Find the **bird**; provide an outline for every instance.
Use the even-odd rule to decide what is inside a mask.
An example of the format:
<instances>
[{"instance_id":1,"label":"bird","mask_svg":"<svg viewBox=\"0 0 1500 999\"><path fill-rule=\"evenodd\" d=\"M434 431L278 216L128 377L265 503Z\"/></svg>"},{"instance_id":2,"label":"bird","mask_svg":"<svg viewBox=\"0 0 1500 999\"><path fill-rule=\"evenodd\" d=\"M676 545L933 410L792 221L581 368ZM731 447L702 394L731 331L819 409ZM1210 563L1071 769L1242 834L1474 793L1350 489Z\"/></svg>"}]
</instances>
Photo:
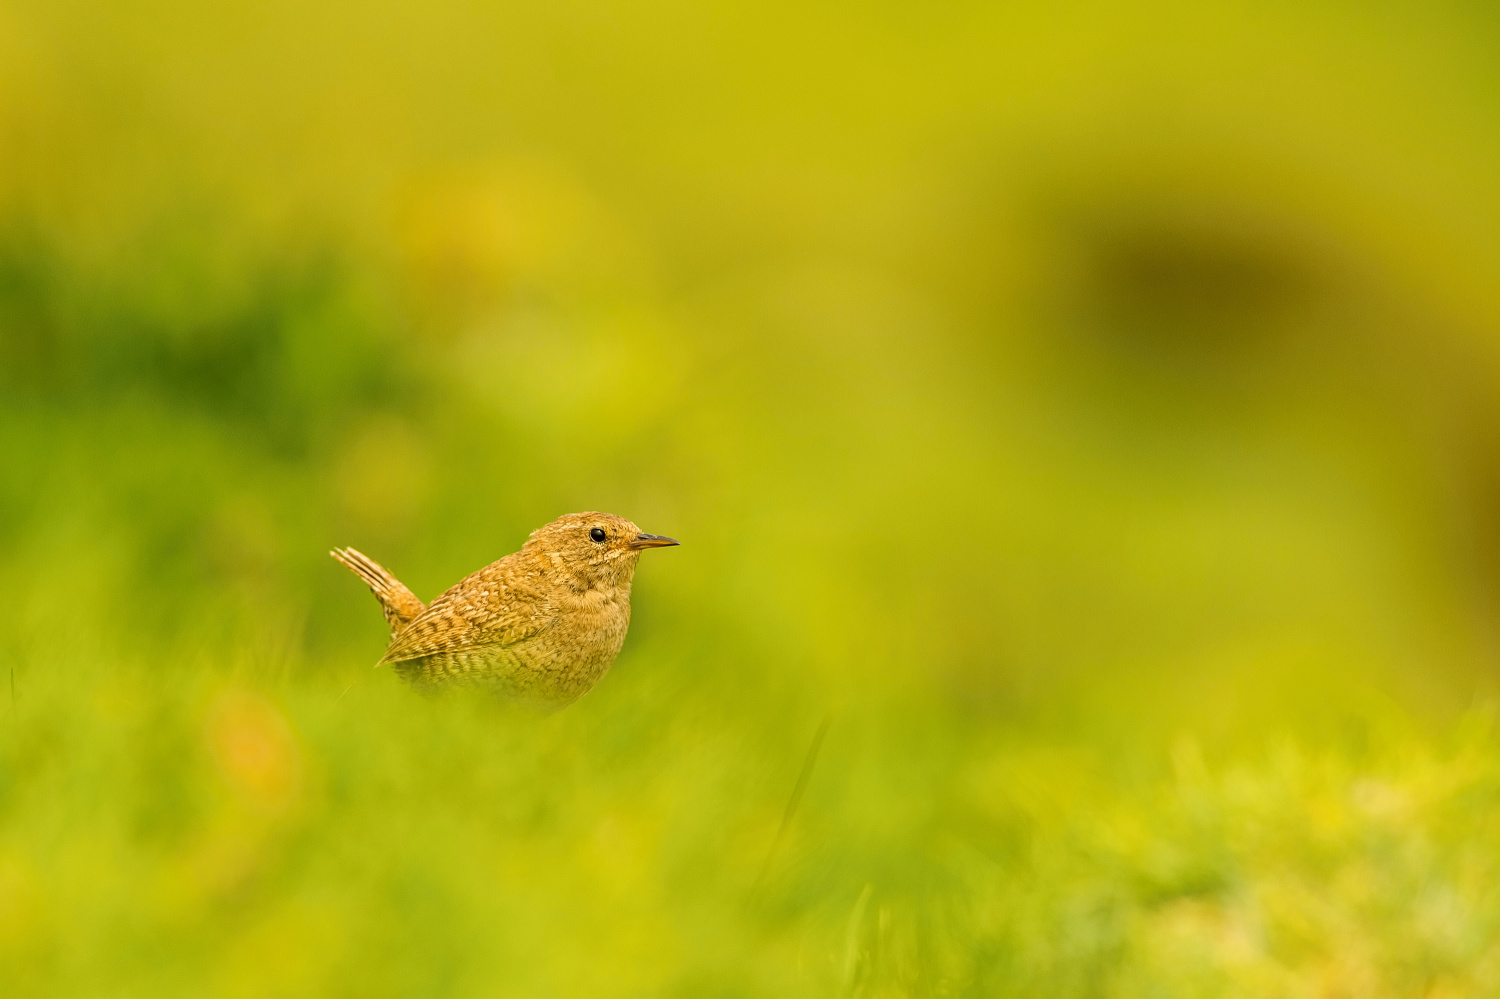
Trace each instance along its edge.
<instances>
[{"instance_id":1,"label":"bird","mask_svg":"<svg viewBox=\"0 0 1500 999\"><path fill-rule=\"evenodd\" d=\"M405 681L426 692L461 686L488 687L512 699L560 707L578 700L603 678L623 646L630 619L631 582L642 550L679 545L674 538L642 532L634 523L617 515L593 511L567 514L533 531L521 549L467 576L427 605L383 566L351 547L332 550L330 555L361 578L376 596L392 632L388 649L376 665L390 664Z\"/></svg>"}]
</instances>

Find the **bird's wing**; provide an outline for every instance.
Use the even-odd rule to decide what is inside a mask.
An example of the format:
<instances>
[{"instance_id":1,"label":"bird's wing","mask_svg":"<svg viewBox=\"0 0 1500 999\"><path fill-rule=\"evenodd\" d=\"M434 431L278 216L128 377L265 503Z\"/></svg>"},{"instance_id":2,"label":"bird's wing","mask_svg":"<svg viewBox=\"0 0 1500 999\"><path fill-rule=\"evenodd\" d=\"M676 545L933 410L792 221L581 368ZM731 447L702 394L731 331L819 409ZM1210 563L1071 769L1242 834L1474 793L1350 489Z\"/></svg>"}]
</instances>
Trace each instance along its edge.
<instances>
[{"instance_id":1,"label":"bird's wing","mask_svg":"<svg viewBox=\"0 0 1500 999\"><path fill-rule=\"evenodd\" d=\"M524 577L517 579L500 569L500 562L470 576L437 598L394 637L381 662L397 662L480 645L512 645L538 635L552 620L545 594Z\"/></svg>"}]
</instances>

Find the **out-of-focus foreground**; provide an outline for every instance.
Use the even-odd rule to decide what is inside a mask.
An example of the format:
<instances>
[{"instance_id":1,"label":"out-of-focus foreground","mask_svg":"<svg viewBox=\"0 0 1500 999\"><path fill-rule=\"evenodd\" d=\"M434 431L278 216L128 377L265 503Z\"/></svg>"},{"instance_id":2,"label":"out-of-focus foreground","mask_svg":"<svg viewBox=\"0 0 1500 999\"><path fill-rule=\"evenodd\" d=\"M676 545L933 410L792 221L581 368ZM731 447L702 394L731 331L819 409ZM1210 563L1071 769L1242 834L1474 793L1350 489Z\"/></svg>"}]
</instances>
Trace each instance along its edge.
<instances>
[{"instance_id":1,"label":"out-of-focus foreground","mask_svg":"<svg viewBox=\"0 0 1500 999\"><path fill-rule=\"evenodd\" d=\"M7 996L1480 996L1500 991L1500 740L1491 711L1500 629L1500 22L1476 5L879 5L404 2L228 5L2 0L0 15L0 989ZM386 633L374 600L325 552L352 543L387 565L425 599L571 509L608 509L684 541L637 573L634 630L612 674L574 709L540 719L482 699L417 697L374 663Z\"/></svg>"}]
</instances>

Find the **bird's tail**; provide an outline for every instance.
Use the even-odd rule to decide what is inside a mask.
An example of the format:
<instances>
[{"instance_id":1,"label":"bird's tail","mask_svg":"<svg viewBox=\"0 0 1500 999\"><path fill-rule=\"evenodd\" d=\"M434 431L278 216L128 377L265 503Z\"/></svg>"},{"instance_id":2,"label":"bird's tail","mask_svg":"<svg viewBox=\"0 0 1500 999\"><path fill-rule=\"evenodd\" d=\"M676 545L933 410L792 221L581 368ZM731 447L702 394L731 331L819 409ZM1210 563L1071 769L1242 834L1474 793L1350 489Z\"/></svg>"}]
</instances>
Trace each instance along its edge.
<instances>
[{"instance_id":1,"label":"bird's tail","mask_svg":"<svg viewBox=\"0 0 1500 999\"><path fill-rule=\"evenodd\" d=\"M353 548L347 548L331 550L330 555L361 578L369 587L380 603L385 617L394 633L398 632L426 609L425 605L403 584L382 566Z\"/></svg>"}]
</instances>

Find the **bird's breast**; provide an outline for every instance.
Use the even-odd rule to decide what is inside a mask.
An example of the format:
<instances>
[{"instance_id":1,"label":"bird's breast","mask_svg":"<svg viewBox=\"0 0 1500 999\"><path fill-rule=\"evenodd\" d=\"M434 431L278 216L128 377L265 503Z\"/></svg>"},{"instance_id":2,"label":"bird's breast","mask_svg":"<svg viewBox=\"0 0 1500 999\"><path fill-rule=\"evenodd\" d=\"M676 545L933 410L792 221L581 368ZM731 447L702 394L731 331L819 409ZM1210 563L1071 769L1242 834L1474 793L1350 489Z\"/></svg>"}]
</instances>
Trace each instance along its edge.
<instances>
[{"instance_id":1,"label":"bird's breast","mask_svg":"<svg viewBox=\"0 0 1500 999\"><path fill-rule=\"evenodd\" d=\"M592 590L555 592L549 602L552 619L550 625L534 639L514 649L535 692L545 691L549 699L567 701L582 695L603 677L622 648L628 628L630 615L629 592Z\"/></svg>"},{"instance_id":2,"label":"bird's breast","mask_svg":"<svg viewBox=\"0 0 1500 999\"><path fill-rule=\"evenodd\" d=\"M595 588L580 592L570 591L557 595L554 602L558 614L554 630L557 641L572 645L582 654L596 655L608 652L611 660L623 642L630 618L629 590Z\"/></svg>"}]
</instances>

